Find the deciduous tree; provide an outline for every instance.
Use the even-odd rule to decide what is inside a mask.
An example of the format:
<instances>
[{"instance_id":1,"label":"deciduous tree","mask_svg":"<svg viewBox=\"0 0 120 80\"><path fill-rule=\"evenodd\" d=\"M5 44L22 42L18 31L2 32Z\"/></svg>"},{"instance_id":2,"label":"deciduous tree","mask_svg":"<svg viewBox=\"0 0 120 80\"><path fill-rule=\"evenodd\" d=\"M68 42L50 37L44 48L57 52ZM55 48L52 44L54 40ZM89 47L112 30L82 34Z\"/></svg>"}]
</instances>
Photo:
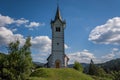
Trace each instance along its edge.
<instances>
[{"instance_id":1,"label":"deciduous tree","mask_svg":"<svg viewBox=\"0 0 120 80\"><path fill-rule=\"evenodd\" d=\"M4 59L7 59L3 62L6 63L2 69L3 73L2 71L4 78L3 76L2 79L9 80L26 80L29 76L31 72L32 66L33 66L32 61L31 53L30 49L31 45L30 41L30 37L29 36L26 40L25 44L22 46L20 46L20 42L18 41L10 43L8 47L8 55L5 56L8 56Z\"/></svg>"}]
</instances>

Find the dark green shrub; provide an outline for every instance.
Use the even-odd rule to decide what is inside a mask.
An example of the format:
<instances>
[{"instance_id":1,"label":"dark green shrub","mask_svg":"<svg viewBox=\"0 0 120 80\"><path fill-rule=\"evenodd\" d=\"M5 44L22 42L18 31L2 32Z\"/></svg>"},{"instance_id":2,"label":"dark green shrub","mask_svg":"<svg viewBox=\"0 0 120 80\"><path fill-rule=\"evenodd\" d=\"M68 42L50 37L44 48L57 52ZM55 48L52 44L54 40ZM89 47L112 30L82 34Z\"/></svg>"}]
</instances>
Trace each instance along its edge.
<instances>
[{"instance_id":1,"label":"dark green shrub","mask_svg":"<svg viewBox=\"0 0 120 80\"><path fill-rule=\"evenodd\" d=\"M83 67L79 62L75 61L74 64L73 68L76 70L81 71L79 72L83 72Z\"/></svg>"}]
</instances>

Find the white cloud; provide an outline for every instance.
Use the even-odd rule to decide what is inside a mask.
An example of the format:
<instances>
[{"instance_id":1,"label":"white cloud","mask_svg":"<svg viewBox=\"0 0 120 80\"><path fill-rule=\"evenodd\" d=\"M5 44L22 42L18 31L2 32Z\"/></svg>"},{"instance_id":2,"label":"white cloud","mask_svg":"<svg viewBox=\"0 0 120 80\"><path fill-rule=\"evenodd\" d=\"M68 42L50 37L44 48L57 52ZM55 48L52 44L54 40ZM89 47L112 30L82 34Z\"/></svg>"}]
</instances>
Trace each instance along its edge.
<instances>
[{"instance_id":1,"label":"white cloud","mask_svg":"<svg viewBox=\"0 0 120 80\"><path fill-rule=\"evenodd\" d=\"M36 36L38 37L32 38L31 42L32 44L32 48L33 48L42 52L49 52L51 48L51 39L47 36Z\"/></svg>"},{"instance_id":2,"label":"white cloud","mask_svg":"<svg viewBox=\"0 0 120 80\"><path fill-rule=\"evenodd\" d=\"M17 24L15 25L19 26L23 24L25 24L29 22L30 21L23 18L19 19L15 19L8 16L4 16L0 14L0 25L1 27L4 26L11 24Z\"/></svg>"},{"instance_id":3,"label":"white cloud","mask_svg":"<svg viewBox=\"0 0 120 80\"><path fill-rule=\"evenodd\" d=\"M89 36L89 40L95 42L93 43L107 44L112 44L116 45L120 44L120 17L115 17L111 19L110 19L103 25L98 26L94 29L92 30Z\"/></svg>"},{"instance_id":4,"label":"white cloud","mask_svg":"<svg viewBox=\"0 0 120 80\"><path fill-rule=\"evenodd\" d=\"M49 55L49 53L38 53L36 54L32 54L33 61L38 62L46 63L47 61L47 59Z\"/></svg>"},{"instance_id":5,"label":"white cloud","mask_svg":"<svg viewBox=\"0 0 120 80\"><path fill-rule=\"evenodd\" d=\"M69 63L74 63L74 61L77 61L83 63L89 63L91 59L95 59L97 57L93 56L95 55L89 52L89 51L85 49L86 50L80 51L82 52L77 52L68 54L68 56L70 59Z\"/></svg>"},{"instance_id":6,"label":"white cloud","mask_svg":"<svg viewBox=\"0 0 120 80\"><path fill-rule=\"evenodd\" d=\"M13 42L17 40L20 40L21 45L24 44L25 40L23 36L24 35L18 34L13 34L13 32L17 30L17 28L11 29L13 30L7 29L9 28L5 26L12 24L22 24L23 22L22 21L23 19L18 20L14 20L14 19L8 16L4 16L0 14L0 46L10 44L8 43ZM25 20L25 19L24 18L24 20ZM21 20L21 23L20 22Z\"/></svg>"},{"instance_id":7,"label":"white cloud","mask_svg":"<svg viewBox=\"0 0 120 80\"><path fill-rule=\"evenodd\" d=\"M14 24L15 23L19 26L23 24L25 24L29 22L30 21L23 18L16 20L14 20Z\"/></svg>"},{"instance_id":8,"label":"white cloud","mask_svg":"<svg viewBox=\"0 0 120 80\"><path fill-rule=\"evenodd\" d=\"M33 27L37 27L40 26L40 23L36 22L32 22L28 25L25 26L31 28Z\"/></svg>"},{"instance_id":9,"label":"white cloud","mask_svg":"<svg viewBox=\"0 0 120 80\"><path fill-rule=\"evenodd\" d=\"M17 28L15 28L11 30L13 31L11 32L16 32L17 30Z\"/></svg>"},{"instance_id":10,"label":"white cloud","mask_svg":"<svg viewBox=\"0 0 120 80\"><path fill-rule=\"evenodd\" d=\"M24 26L30 29L28 30L33 30L33 28L36 28L40 26L44 26L46 24L43 23L35 22L31 22L28 24Z\"/></svg>"},{"instance_id":11,"label":"white cloud","mask_svg":"<svg viewBox=\"0 0 120 80\"><path fill-rule=\"evenodd\" d=\"M0 27L0 47L2 45L6 45L10 43L11 42L13 42L17 40L20 40L20 43L23 44L24 44L25 40L21 34L12 34L14 33L10 30L4 27Z\"/></svg>"},{"instance_id":12,"label":"white cloud","mask_svg":"<svg viewBox=\"0 0 120 80\"><path fill-rule=\"evenodd\" d=\"M66 50L67 49L70 47L66 44L64 45Z\"/></svg>"},{"instance_id":13,"label":"white cloud","mask_svg":"<svg viewBox=\"0 0 120 80\"><path fill-rule=\"evenodd\" d=\"M105 62L119 57L120 55L120 50L117 48L113 48L110 53L105 55L100 58L101 60L101 62Z\"/></svg>"},{"instance_id":14,"label":"white cloud","mask_svg":"<svg viewBox=\"0 0 120 80\"><path fill-rule=\"evenodd\" d=\"M114 58L115 56L115 54L113 53L109 53L111 54L108 54L104 56L100 57L105 61L108 61Z\"/></svg>"},{"instance_id":15,"label":"white cloud","mask_svg":"<svg viewBox=\"0 0 120 80\"><path fill-rule=\"evenodd\" d=\"M3 26L7 25L8 24L12 24L14 21L14 19L9 17L10 16L4 16L0 14L0 27Z\"/></svg>"},{"instance_id":16,"label":"white cloud","mask_svg":"<svg viewBox=\"0 0 120 80\"><path fill-rule=\"evenodd\" d=\"M120 55L120 50L117 48L113 48L110 53L103 56L98 56L100 57L94 56L94 53L92 53L85 49L82 51L71 53L67 54L70 59L69 64L74 63L76 61L80 62L81 63L90 63L91 58L94 62L95 63L103 63L107 61L109 61L113 59L118 58Z\"/></svg>"},{"instance_id":17,"label":"white cloud","mask_svg":"<svg viewBox=\"0 0 120 80\"><path fill-rule=\"evenodd\" d=\"M34 22L30 22L29 20L23 18L17 19L12 18L8 16L4 16L0 14L0 27L4 26L5 27L7 26L5 25L16 24L14 25L19 26L23 25L25 27L29 28L29 30L32 29L33 31L33 27L35 27L44 26L45 24L46 23L41 23L33 21Z\"/></svg>"},{"instance_id":18,"label":"white cloud","mask_svg":"<svg viewBox=\"0 0 120 80\"><path fill-rule=\"evenodd\" d=\"M119 51L119 49L117 48L113 48L114 53L115 51Z\"/></svg>"}]
</instances>

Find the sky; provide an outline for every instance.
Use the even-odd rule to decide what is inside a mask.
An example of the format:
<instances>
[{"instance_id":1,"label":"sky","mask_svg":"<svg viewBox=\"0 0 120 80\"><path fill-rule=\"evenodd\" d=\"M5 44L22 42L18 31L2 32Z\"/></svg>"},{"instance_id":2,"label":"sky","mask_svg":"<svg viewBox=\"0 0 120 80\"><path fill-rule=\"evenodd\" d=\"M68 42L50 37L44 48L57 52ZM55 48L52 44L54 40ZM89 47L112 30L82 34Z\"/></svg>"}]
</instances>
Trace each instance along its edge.
<instances>
[{"instance_id":1,"label":"sky","mask_svg":"<svg viewBox=\"0 0 120 80\"><path fill-rule=\"evenodd\" d=\"M108 61L112 59L120 58L120 8L120 0L0 0L0 52L6 53L7 54L8 52L6 47L7 47L10 42L14 42L19 39L21 47L24 44L25 40L28 36L31 36L31 45L32 43L31 49L33 61L41 62L46 63L47 61L46 62L47 57L51 54L51 37L52 35L51 30L51 26L50 24L51 20L54 20L55 15L57 7L57 4L59 4L60 11L62 18L62 19L66 21L65 36L65 51L66 55L70 58L69 63L70 64L75 62L73 61L77 61L83 63L89 63L92 58L95 63L100 63Z\"/></svg>"}]
</instances>

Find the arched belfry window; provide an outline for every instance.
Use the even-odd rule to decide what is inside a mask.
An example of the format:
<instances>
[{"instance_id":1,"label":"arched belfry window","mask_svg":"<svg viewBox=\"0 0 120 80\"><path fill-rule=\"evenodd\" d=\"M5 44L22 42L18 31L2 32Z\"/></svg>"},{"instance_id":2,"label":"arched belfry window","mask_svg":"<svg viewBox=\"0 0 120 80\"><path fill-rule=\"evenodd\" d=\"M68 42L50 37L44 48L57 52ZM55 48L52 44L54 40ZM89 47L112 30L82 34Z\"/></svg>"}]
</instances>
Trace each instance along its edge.
<instances>
[{"instance_id":1,"label":"arched belfry window","mask_svg":"<svg viewBox=\"0 0 120 80\"><path fill-rule=\"evenodd\" d=\"M56 27L56 32L60 32L60 27Z\"/></svg>"}]
</instances>

